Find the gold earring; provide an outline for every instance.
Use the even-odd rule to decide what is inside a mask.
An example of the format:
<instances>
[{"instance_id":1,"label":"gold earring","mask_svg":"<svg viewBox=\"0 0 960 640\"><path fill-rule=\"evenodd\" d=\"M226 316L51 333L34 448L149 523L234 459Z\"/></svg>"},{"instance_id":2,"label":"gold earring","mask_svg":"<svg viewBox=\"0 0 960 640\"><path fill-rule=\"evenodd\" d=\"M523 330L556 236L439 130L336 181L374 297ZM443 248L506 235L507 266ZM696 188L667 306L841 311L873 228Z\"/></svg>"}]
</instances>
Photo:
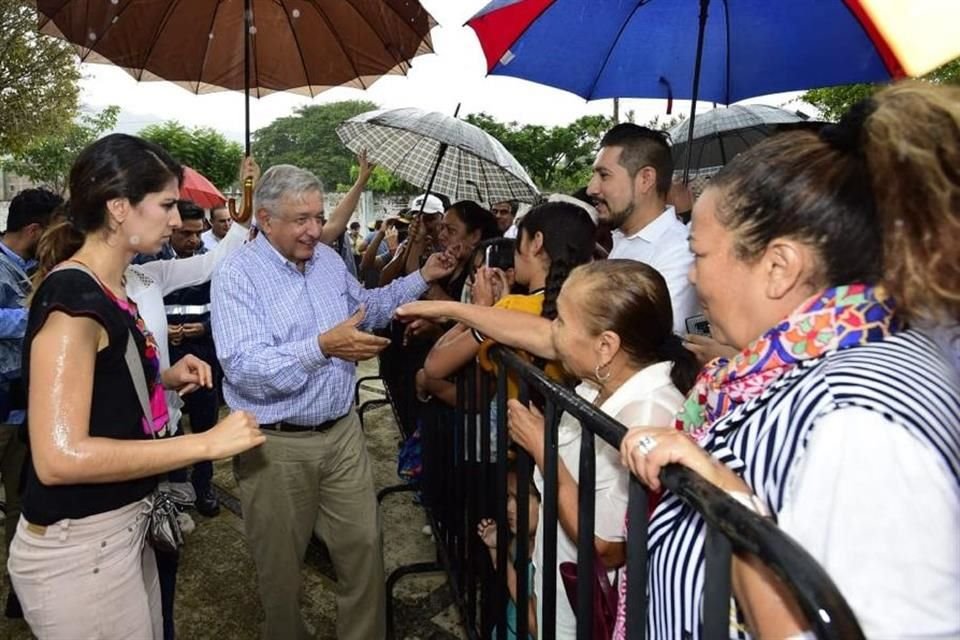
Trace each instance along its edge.
<instances>
[{"instance_id":1,"label":"gold earring","mask_svg":"<svg viewBox=\"0 0 960 640\"><path fill-rule=\"evenodd\" d=\"M605 375L601 375L600 370L601 366L608 367L610 363L607 363L607 365L603 365L597 364L595 368L595 377L598 381L602 383L607 381L611 376L611 371L608 370Z\"/></svg>"}]
</instances>

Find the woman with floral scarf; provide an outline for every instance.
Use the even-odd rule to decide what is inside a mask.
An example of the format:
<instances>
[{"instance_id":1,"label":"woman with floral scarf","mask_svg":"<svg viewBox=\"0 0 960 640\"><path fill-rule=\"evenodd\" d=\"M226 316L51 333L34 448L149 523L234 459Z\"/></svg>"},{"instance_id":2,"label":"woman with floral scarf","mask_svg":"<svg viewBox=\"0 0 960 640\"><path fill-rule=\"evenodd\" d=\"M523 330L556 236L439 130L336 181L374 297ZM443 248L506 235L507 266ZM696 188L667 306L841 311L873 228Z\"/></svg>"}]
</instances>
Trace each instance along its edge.
<instances>
[{"instance_id":1,"label":"woman with floral scarf","mask_svg":"<svg viewBox=\"0 0 960 640\"><path fill-rule=\"evenodd\" d=\"M660 489L659 472L669 462L687 466L753 510L772 519L820 562L850 605L867 637L955 637L960 634L960 550L955 537L960 515L960 381L941 349L920 330L950 322L960 314L960 278L957 248L960 187L960 90L907 82L885 90L818 134L798 132L772 138L739 156L713 179L694 207L691 241L695 262L691 275L717 338L740 349L736 357L712 361L703 370L678 419L678 430L633 428L620 447L623 461L650 489ZM701 638L704 524L700 515L668 491L650 518L647 638ZM731 568L735 607L730 637L798 638L810 628L782 583L752 556L736 554Z\"/></svg>"}]
</instances>

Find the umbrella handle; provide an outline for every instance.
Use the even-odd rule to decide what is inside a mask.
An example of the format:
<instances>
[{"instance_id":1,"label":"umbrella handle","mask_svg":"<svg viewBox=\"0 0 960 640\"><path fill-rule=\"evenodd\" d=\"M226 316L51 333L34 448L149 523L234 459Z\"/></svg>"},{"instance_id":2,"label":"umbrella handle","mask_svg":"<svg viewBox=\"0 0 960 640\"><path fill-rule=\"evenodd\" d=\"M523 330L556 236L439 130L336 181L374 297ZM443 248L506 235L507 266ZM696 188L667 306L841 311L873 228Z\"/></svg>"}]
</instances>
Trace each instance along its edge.
<instances>
[{"instance_id":1,"label":"umbrella handle","mask_svg":"<svg viewBox=\"0 0 960 640\"><path fill-rule=\"evenodd\" d=\"M251 218L253 213L252 208L253 180L250 176L244 180L243 187L243 202L242 211L237 212L236 201L233 197L229 199L228 206L231 217L236 221L242 224L246 224Z\"/></svg>"}]
</instances>

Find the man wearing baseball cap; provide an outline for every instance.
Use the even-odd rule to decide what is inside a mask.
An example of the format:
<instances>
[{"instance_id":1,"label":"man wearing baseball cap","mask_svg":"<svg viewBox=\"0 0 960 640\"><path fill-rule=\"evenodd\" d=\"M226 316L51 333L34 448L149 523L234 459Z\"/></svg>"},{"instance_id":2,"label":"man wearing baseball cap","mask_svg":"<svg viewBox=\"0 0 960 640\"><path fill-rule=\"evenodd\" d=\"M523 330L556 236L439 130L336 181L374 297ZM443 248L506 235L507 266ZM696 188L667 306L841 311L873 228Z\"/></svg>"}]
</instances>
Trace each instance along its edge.
<instances>
[{"instance_id":1,"label":"man wearing baseball cap","mask_svg":"<svg viewBox=\"0 0 960 640\"><path fill-rule=\"evenodd\" d=\"M423 257L435 251L441 218L446 209L444 201L435 194L420 194L411 199L407 213L411 222L407 238L394 257L382 270L380 276L380 286L384 286L394 279L420 269Z\"/></svg>"}]
</instances>

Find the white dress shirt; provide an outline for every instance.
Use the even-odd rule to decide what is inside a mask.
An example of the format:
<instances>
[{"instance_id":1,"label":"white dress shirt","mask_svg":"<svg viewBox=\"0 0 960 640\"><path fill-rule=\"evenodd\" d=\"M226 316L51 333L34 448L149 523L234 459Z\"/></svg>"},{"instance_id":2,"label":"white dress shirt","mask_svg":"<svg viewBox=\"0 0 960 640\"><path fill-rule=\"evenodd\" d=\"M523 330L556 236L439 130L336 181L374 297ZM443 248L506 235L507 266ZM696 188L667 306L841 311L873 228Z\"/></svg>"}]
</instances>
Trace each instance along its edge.
<instances>
[{"instance_id":1,"label":"white dress shirt","mask_svg":"<svg viewBox=\"0 0 960 640\"><path fill-rule=\"evenodd\" d=\"M171 367L168 342L168 326L163 298L170 293L184 288L201 284L210 280L217 267L227 255L245 243L249 230L235 223L213 251L183 259L156 260L142 265L129 265L126 271L126 293L136 304L146 327L154 336L158 347L161 371ZM176 433L183 403L176 391L168 390L166 395L170 420L169 433Z\"/></svg>"},{"instance_id":2,"label":"white dress shirt","mask_svg":"<svg viewBox=\"0 0 960 640\"><path fill-rule=\"evenodd\" d=\"M640 230L627 238L620 229L612 231L613 247L609 255L610 259L630 259L646 263L657 270L665 279L670 295L673 309L674 331L681 335L688 333L686 321L702 315L695 290L688 280L688 274L694 259L688 245L689 229L677 218L674 206L667 206L663 213Z\"/></svg>"},{"instance_id":3,"label":"white dress shirt","mask_svg":"<svg viewBox=\"0 0 960 640\"><path fill-rule=\"evenodd\" d=\"M212 229L209 229L201 234L200 238L207 251L212 251L217 246L221 239L214 234Z\"/></svg>"}]
</instances>

